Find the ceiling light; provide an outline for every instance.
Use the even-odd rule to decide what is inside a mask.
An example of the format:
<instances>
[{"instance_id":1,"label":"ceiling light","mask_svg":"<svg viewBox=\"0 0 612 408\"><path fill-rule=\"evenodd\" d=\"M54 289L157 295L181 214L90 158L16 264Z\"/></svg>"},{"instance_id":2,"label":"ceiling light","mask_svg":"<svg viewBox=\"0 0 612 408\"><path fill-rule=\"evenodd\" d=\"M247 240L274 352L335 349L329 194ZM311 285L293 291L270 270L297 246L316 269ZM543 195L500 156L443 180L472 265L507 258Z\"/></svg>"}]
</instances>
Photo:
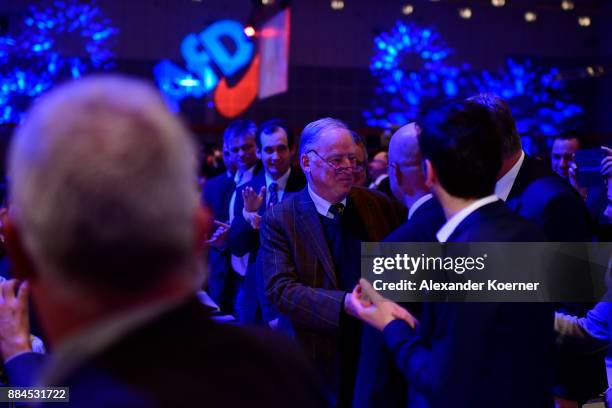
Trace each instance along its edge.
<instances>
[{"instance_id":1,"label":"ceiling light","mask_svg":"<svg viewBox=\"0 0 612 408\"><path fill-rule=\"evenodd\" d=\"M255 30L253 26L247 26L244 28L244 32L247 37L253 37L255 34Z\"/></svg>"},{"instance_id":2,"label":"ceiling light","mask_svg":"<svg viewBox=\"0 0 612 408\"><path fill-rule=\"evenodd\" d=\"M344 1L342 0L332 0L331 3L331 8L334 10L340 10L344 8Z\"/></svg>"},{"instance_id":3,"label":"ceiling light","mask_svg":"<svg viewBox=\"0 0 612 408\"><path fill-rule=\"evenodd\" d=\"M471 9L466 7L467 8L460 8L459 10L459 14L461 18L465 19L469 19L472 17L472 13Z\"/></svg>"},{"instance_id":4,"label":"ceiling light","mask_svg":"<svg viewBox=\"0 0 612 408\"><path fill-rule=\"evenodd\" d=\"M529 11L525 13L524 18L526 22L535 22L537 19L537 14L533 12Z\"/></svg>"},{"instance_id":5,"label":"ceiling light","mask_svg":"<svg viewBox=\"0 0 612 408\"><path fill-rule=\"evenodd\" d=\"M579 17L578 18L578 24L582 27L587 27L591 25L591 21L590 17L586 16L581 16Z\"/></svg>"},{"instance_id":6,"label":"ceiling light","mask_svg":"<svg viewBox=\"0 0 612 408\"><path fill-rule=\"evenodd\" d=\"M491 0L491 4L495 7L503 7L505 4L505 0Z\"/></svg>"},{"instance_id":7,"label":"ceiling light","mask_svg":"<svg viewBox=\"0 0 612 408\"><path fill-rule=\"evenodd\" d=\"M572 10L574 9L574 5L573 1L569 0L563 0L561 3L561 8L566 11Z\"/></svg>"},{"instance_id":8,"label":"ceiling light","mask_svg":"<svg viewBox=\"0 0 612 408\"><path fill-rule=\"evenodd\" d=\"M413 13L414 9L414 8L411 4L407 4L402 7L402 13L405 15L409 15Z\"/></svg>"}]
</instances>

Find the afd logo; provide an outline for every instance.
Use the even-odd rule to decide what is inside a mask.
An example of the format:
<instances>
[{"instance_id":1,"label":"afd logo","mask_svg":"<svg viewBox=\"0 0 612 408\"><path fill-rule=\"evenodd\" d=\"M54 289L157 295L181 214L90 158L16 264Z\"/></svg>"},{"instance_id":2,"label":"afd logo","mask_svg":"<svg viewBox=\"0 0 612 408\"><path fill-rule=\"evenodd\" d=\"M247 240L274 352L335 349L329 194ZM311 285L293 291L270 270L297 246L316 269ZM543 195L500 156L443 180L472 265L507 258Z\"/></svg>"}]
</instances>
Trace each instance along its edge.
<instances>
[{"instance_id":1,"label":"afd logo","mask_svg":"<svg viewBox=\"0 0 612 408\"><path fill-rule=\"evenodd\" d=\"M259 57L255 55L253 42L244 33L244 28L239 22L231 20L222 20L214 23L198 34L188 34L181 43L181 52L186 64L186 69L180 67L168 60L163 60L154 67L154 75L159 88L177 111L180 101L187 97L200 98L213 91L213 100L218 112L225 117L231 118L239 115L252 103L258 94L259 76ZM233 87L226 81L248 66L246 72Z\"/></svg>"}]
</instances>

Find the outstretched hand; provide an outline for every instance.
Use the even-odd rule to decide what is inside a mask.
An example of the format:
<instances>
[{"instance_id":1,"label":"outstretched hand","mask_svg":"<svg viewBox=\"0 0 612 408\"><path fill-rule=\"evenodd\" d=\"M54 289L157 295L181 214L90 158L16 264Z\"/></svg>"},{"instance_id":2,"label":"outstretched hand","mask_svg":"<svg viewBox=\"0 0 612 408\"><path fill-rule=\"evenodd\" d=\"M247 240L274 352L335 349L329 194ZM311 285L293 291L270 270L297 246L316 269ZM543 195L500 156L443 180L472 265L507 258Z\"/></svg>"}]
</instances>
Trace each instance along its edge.
<instances>
[{"instance_id":1,"label":"outstretched hand","mask_svg":"<svg viewBox=\"0 0 612 408\"><path fill-rule=\"evenodd\" d=\"M18 286L19 281L12 279L0 283L0 351L2 358L5 362L12 357L32 350L30 338L30 333L28 307L29 288L27 281Z\"/></svg>"},{"instance_id":2,"label":"outstretched hand","mask_svg":"<svg viewBox=\"0 0 612 408\"><path fill-rule=\"evenodd\" d=\"M415 328L417 324L417 320L408 311L397 304L381 296L372 286L368 281L362 278L351 294L347 295L345 299L345 309L347 313L369 324L377 329L382 331L388 323L397 319L405 321L410 327Z\"/></svg>"},{"instance_id":3,"label":"outstretched hand","mask_svg":"<svg viewBox=\"0 0 612 408\"><path fill-rule=\"evenodd\" d=\"M252 187L248 186L242 191L242 195L244 203L244 207L246 211L251 212L257 212L264 201L265 197L266 187L262 186L258 195L255 191L254 191Z\"/></svg>"},{"instance_id":4,"label":"outstretched hand","mask_svg":"<svg viewBox=\"0 0 612 408\"><path fill-rule=\"evenodd\" d=\"M229 235L230 228L230 224L221 222L214 219L215 230L210 238L204 242L205 245L218 248L225 246Z\"/></svg>"}]
</instances>

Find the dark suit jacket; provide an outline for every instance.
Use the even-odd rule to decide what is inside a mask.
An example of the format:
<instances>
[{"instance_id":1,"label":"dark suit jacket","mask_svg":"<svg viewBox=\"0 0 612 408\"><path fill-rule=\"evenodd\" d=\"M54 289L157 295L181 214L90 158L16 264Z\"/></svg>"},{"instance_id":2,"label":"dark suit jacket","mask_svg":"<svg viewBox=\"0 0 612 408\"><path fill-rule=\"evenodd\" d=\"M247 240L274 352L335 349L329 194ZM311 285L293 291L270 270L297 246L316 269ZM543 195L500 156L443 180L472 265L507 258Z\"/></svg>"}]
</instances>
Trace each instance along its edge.
<instances>
[{"instance_id":1,"label":"dark suit jacket","mask_svg":"<svg viewBox=\"0 0 612 408\"><path fill-rule=\"evenodd\" d=\"M390 198L395 199L395 198L392 192L390 184L390 179L391 178L387 177L382 180L376 188L376 190L386 195Z\"/></svg>"},{"instance_id":2,"label":"dark suit jacket","mask_svg":"<svg viewBox=\"0 0 612 408\"><path fill-rule=\"evenodd\" d=\"M552 354L554 346L553 309L545 304L494 303L425 303L418 330L414 330L398 319L385 327L384 336L409 384L409 407L460 407L471 408L506 407L539 408L552 406ZM482 207L463 220L449 238L449 242L482 242L543 241L545 237L537 227L512 213L500 200Z\"/></svg>"},{"instance_id":3,"label":"dark suit jacket","mask_svg":"<svg viewBox=\"0 0 612 408\"><path fill-rule=\"evenodd\" d=\"M593 234L593 228L585 202L569 183L552 172L546 163L526 155L506 203L513 211L538 225L551 242L591 242ZM585 400L596 396L606 388L605 368L603 362L604 352L587 355L562 347L559 362L558 385L556 389L557 395L574 400ZM566 303L559 308L566 314L583 316L595 303ZM584 270L584 280L578 281L575 274L570 277L559 277L559 282L572 281L574 286L581 285L583 293L593 289L589 270ZM579 260L573 260L577 265L567 270L578 270L585 267Z\"/></svg>"},{"instance_id":4,"label":"dark suit jacket","mask_svg":"<svg viewBox=\"0 0 612 408\"><path fill-rule=\"evenodd\" d=\"M585 203L577 192L565 181L551 171L544 162L526 155L506 202L507 206L518 214L538 225L546 235L549 241L556 242L590 242L592 237L589 216Z\"/></svg>"},{"instance_id":5,"label":"dark suit jacket","mask_svg":"<svg viewBox=\"0 0 612 408\"><path fill-rule=\"evenodd\" d=\"M329 246L326 241L319 215L306 188L300 192L269 209L262 220L261 235L261 252L266 295L281 313L281 324L288 320L307 354L323 374L327 385L332 390L337 386L339 363L338 347L340 323L345 292L341 290ZM389 199L382 194L363 188L354 187L349 194L346 207L355 206L360 222L367 229L370 241L379 241L401 223Z\"/></svg>"},{"instance_id":6,"label":"dark suit jacket","mask_svg":"<svg viewBox=\"0 0 612 408\"><path fill-rule=\"evenodd\" d=\"M257 275L257 258L260 246L259 230L254 229L244 218L242 212L244 205L242 192L247 186L253 188L254 191L259 192L262 187L266 185L265 173L261 172L250 181L238 189L236 195L235 216L232 222L229 239L229 246L232 254L238 256L243 256L250 253L246 274L249 275L253 274ZM281 201L287 199L291 194L301 190L306 186L306 180L301 168L292 168ZM264 320L268 322L278 317L272 305L268 302L263 293L263 286L260 284L262 279L256 279L258 283L258 297ZM266 209L265 200L258 212L259 215L264 216Z\"/></svg>"},{"instance_id":7,"label":"dark suit jacket","mask_svg":"<svg viewBox=\"0 0 612 408\"><path fill-rule=\"evenodd\" d=\"M408 392L408 386L403 375L396 365L392 354L385 344L384 338L381 332L368 325L364 325L361 346L361 354L354 396L354 407L402 407L406 405ZM435 234L444 224L446 220L443 210L436 198L431 198L420 206L414 213L410 219L385 238L383 242L436 242ZM418 317L421 304L401 304Z\"/></svg>"},{"instance_id":8,"label":"dark suit jacket","mask_svg":"<svg viewBox=\"0 0 612 408\"><path fill-rule=\"evenodd\" d=\"M188 407L199 406L222 407L242 407L247 400L252 406L299 406L303 407L324 406L324 398L313 372L294 345L270 332L218 324L210 321L207 310L195 298L128 334L82 364L65 378L55 383L70 387L70 407Z\"/></svg>"},{"instance_id":9,"label":"dark suit jacket","mask_svg":"<svg viewBox=\"0 0 612 408\"><path fill-rule=\"evenodd\" d=\"M210 296L221 308L226 309L230 307L231 301L230 297L227 293L226 282L231 266L231 260L228 248L217 248L211 247L208 252L209 274L207 291ZM214 219L219 221L226 222L229 220L229 206L232 194L236 187L234 180L225 173L223 173L205 182L203 193L203 202L212 210Z\"/></svg>"}]
</instances>

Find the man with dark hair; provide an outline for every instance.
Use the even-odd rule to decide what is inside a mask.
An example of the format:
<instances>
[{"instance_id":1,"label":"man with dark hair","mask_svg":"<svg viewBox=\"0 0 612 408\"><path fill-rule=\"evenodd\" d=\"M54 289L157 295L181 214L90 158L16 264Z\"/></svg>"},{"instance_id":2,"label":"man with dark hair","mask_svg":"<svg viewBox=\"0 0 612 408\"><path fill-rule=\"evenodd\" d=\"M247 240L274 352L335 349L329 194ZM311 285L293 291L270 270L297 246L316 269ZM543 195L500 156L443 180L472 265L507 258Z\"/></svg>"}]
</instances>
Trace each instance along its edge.
<instances>
[{"instance_id":1,"label":"man with dark hair","mask_svg":"<svg viewBox=\"0 0 612 408\"><path fill-rule=\"evenodd\" d=\"M359 349L360 323L344 313L345 297L358 281L360 274L360 246L362 241L379 241L399 224L399 220L389 199L382 194L353 186L353 173L356 164L355 145L351 132L343 122L329 117L307 124L301 135L300 148L300 162L307 179L306 188L267 210L262 220L261 237L261 255L266 295L280 312L279 328L291 330L318 369L328 389L331 406L351 406Z\"/></svg>"},{"instance_id":2,"label":"man with dark hair","mask_svg":"<svg viewBox=\"0 0 612 408\"><path fill-rule=\"evenodd\" d=\"M552 405L550 363L550 350L553 346L553 312L545 305L524 305L516 303L425 303L418 330L413 317L398 311L399 306L387 300L377 301L375 290L363 279L360 288L374 301L374 305L362 304L357 287L351 296L348 308L351 313L382 331L388 346L395 356L396 362L409 382L409 407L524 407L540 408ZM494 193L496 176L501 166L502 141L495 123L485 107L472 102L462 101L446 103L429 111L419 122L420 129L419 144L425 160L426 182L444 209L447 221L437 234L439 242L485 242L540 241L545 238L538 228L510 211Z\"/></svg>"},{"instance_id":3,"label":"man with dark hair","mask_svg":"<svg viewBox=\"0 0 612 408\"><path fill-rule=\"evenodd\" d=\"M577 135L573 133L560 135L554 138L551 151L551 160L552 170L564 179L569 179L569 170L572 163L574 163L574 155L581 147L580 141Z\"/></svg>"},{"instance_id":4,"label":"man with dark hair","mask_svg":"<svg viewBox=\"0 0 612 408\"><path fill-rule=\"evenodd\" d=\"M497 177L495 192L507 205L511 210L538 225L546 235L548 242L590 242L592 237L589 214L585 204L581 197L571 185L553 173L547 164L524 153L512 114L507 104L498 95L482 94L469 99L486 107L494 120L502 138L502 165ZM573 400L586 400L598 394L605 380L605 374L601 355L588 356L575 353L570 350L562 350L559 367L559 384L557 388L557 396ZM561 310L566 313L582 316L593 305L587 304L564 304ZM585 270L583 282L573 279L574 284L588 288L592 285L589 272ZM575 268L584 268L578 261Z\"/></svg>"},{"instance_id":5,"label":"man with dark hair","mask_svg":"<svg viewBox=\"0 0 612 408\"><path fill-rule=\"evenodd\" d=\"M273 119L262 124L257 131L256 141L263 165L263 171L237 190L236 199L236 214L231 224L230 237L230 249L233 255L240 256L250 255L244 283L238 295L236 305L238 320L247 323L263 323L275 326L279 315L263 295L263 283L258 255L260 243L259 234L260 221L267 208L277 204L295 192L302 190L306 182L302 169L291 167L291 158L294 153L293 138L289 129L281 120Z\"/></svg>"},{"instance_id":6,"label":"man with dark hair","mask_svg":"<svg viewBox=\"0 0 612 408\"><path fill-rule=\"evenodd\" d=\"M389 163L388 152L384 150L382 150L375 153L368 165L368 171L371 182L369 186L370 189L376 190L381 192L392 198L394 197L391 191L387 172Z\"/></svg>"}]
</instances>

